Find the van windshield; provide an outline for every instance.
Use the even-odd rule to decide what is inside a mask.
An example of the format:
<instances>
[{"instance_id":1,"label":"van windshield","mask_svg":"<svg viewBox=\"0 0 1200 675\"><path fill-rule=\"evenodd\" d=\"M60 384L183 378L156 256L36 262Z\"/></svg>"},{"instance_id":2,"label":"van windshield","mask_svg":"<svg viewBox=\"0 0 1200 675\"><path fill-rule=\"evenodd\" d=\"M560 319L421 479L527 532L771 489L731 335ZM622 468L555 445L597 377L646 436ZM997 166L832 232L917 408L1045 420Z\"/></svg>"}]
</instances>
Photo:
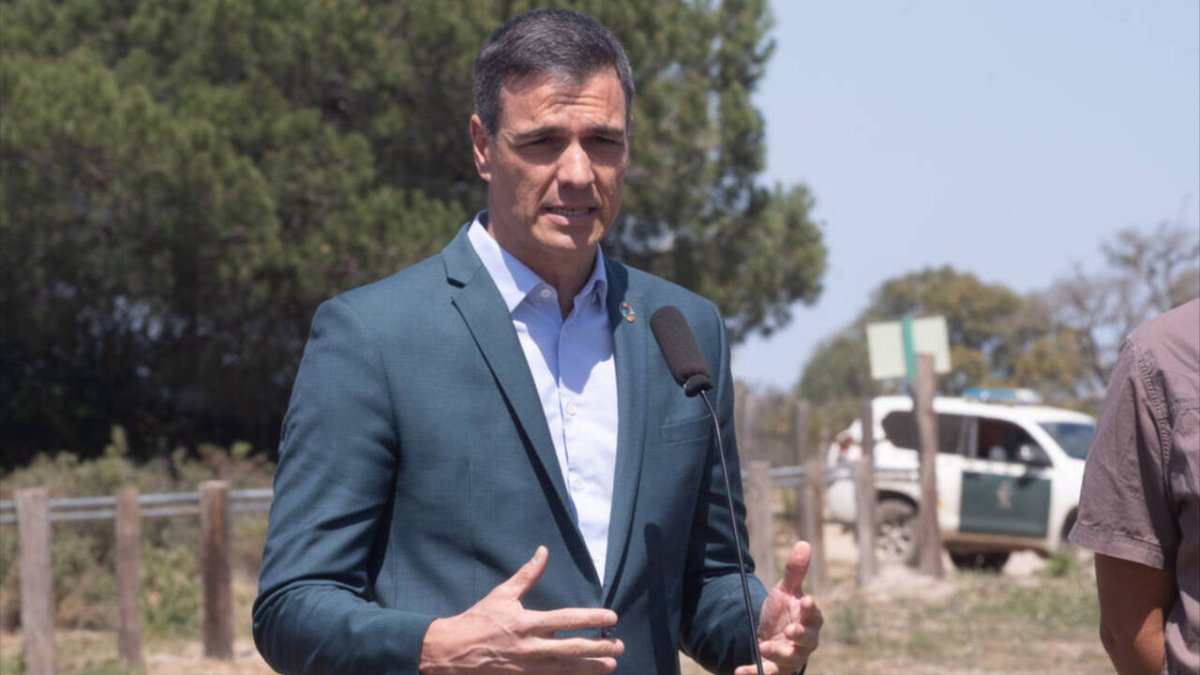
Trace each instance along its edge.
<instances>
[{"instance_id":1,"label":"van windshield","mask_svg":"<svg viewBox=\"0 0 1200 675\"><path fill-rule=\"evenodd\" d=\"M1088 423L1067 422L1053 423L1044 422L1039 425L1051 436L1070 457L1082 460L1086 459L1088 451L1095 429L1094 424Z\"/></svg>"}]
</instances>

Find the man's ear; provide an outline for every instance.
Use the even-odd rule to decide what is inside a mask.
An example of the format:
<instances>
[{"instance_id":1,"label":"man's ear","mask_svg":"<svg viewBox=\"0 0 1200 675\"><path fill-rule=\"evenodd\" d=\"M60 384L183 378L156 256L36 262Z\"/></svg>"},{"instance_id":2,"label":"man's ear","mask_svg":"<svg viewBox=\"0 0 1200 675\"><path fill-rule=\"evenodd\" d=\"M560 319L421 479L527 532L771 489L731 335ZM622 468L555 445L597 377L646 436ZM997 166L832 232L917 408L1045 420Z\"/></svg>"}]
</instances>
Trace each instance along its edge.
<instances>
[{"instance_id":1,"label":"man's ear","mask_svg":"<svg viewBox=\"0 0 1200 675\"><path fill-rule=\"evenodd\" d=\"M472 143L474 161L478 175L486 182L490 182L491 178L490 152L491 148L491 137L485 128L478 114L473 114L470 119L469 132Z\"/></svg>"}]
</instances>

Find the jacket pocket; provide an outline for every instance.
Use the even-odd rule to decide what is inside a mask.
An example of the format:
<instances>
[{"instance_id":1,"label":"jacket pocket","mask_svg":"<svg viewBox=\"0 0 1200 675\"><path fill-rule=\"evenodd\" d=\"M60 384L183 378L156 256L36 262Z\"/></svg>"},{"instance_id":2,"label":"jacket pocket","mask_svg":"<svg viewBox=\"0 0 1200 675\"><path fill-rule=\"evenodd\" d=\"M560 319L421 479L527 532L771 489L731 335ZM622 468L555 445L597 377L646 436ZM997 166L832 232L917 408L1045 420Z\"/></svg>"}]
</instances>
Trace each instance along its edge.
<instances>
[{"instance_id":1,"label":"jacket pocket","mask_svg":"<svg viewBox=\"0 0 1200 675\"><path fill-rule=\"evenodd\" d=\"M701 417L665 422L661 427L660 439L664 443L671 443L701 440L713 434L713 425L710 417L706 415Z\"/></svg>"}]
</instances>

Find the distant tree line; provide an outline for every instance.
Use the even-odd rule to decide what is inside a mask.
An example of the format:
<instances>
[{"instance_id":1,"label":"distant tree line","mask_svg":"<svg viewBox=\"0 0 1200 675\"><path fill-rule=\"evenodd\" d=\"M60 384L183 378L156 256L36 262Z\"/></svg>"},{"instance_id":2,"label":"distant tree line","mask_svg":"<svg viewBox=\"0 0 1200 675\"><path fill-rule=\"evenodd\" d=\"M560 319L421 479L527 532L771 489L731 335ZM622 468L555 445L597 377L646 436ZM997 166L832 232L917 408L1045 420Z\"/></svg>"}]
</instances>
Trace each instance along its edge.
<instances>
[{"instance_id":1,"label":"distant tree line","mask_svg":"<svg viewBox=\"0 0 1200 675\"><path fill-rule=\"evenodd\" d=\"M867 308L848 326L828 337L813 353L795 389L799 395L833 410L832 428L839 428L855 411L858 400L878 394L899 391L901 382L874 382L870 377L866 335L867 323L897 320L905 314L946 316L951 347L952 372L939 377L939 392L953 396L969 386L1029 387L1039 391L1046 401L1095 413L1123 337L1144 320L1200 296L1200 234L1193 225L1168 220L1153 227L1124 229L1099 246L1103 267L1089 271L1079 264L1045 290L1022 295L1000 284L985 283L972 274L947 267L919 270L884 282L875 291Z\"/></svg>"},{"instance_id":2,"label":"distant tree line","mask_svg":"<svg viewBox=\"0 0 1200 675\"><path fill-rule=\"evenodd\" d=\"M542 3L522 1L174 0L11 0L0 3L0 378L0 466L20 465L41 449L99 453L113 423L128 428L131 458L144 458L201 442L250 441L258 451L272 449L314 306L337 292L385 276L439 250L484 203L484 186L474 173L466 131L474 54L484 37L508 16ZM820 292L826 256L821 231L810 218L813 198L804 186L763 187L764 125L750 98L773 51L766 0L718 2L597 0L566 3L599 17L622 37L633 61L639 97L634 109L632 157L623 212L605 244L611 254L705 294L720 304L735 338L785 325L796 301L813 302Z\"/></svg>"}]
</instances>

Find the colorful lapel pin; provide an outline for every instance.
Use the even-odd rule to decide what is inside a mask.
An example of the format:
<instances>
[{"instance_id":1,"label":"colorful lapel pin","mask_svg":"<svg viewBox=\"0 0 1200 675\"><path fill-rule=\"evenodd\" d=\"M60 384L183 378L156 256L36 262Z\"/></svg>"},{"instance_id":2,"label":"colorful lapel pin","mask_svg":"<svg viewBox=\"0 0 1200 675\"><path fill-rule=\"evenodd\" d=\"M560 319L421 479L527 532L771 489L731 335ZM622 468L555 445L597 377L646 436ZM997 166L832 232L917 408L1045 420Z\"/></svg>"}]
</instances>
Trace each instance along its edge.
<instances>
[{"instance_id":1,"label":"colorful lapel pin","mask_svg":"<svg viewBox=\"0 0 1200 675\"><path fill-rule=\"evenodd\" d=\"M620 304L620 312L627 322L632 323L636 320L636 314L631 306L627 301Z\"/></svg>"}]
</instances>

